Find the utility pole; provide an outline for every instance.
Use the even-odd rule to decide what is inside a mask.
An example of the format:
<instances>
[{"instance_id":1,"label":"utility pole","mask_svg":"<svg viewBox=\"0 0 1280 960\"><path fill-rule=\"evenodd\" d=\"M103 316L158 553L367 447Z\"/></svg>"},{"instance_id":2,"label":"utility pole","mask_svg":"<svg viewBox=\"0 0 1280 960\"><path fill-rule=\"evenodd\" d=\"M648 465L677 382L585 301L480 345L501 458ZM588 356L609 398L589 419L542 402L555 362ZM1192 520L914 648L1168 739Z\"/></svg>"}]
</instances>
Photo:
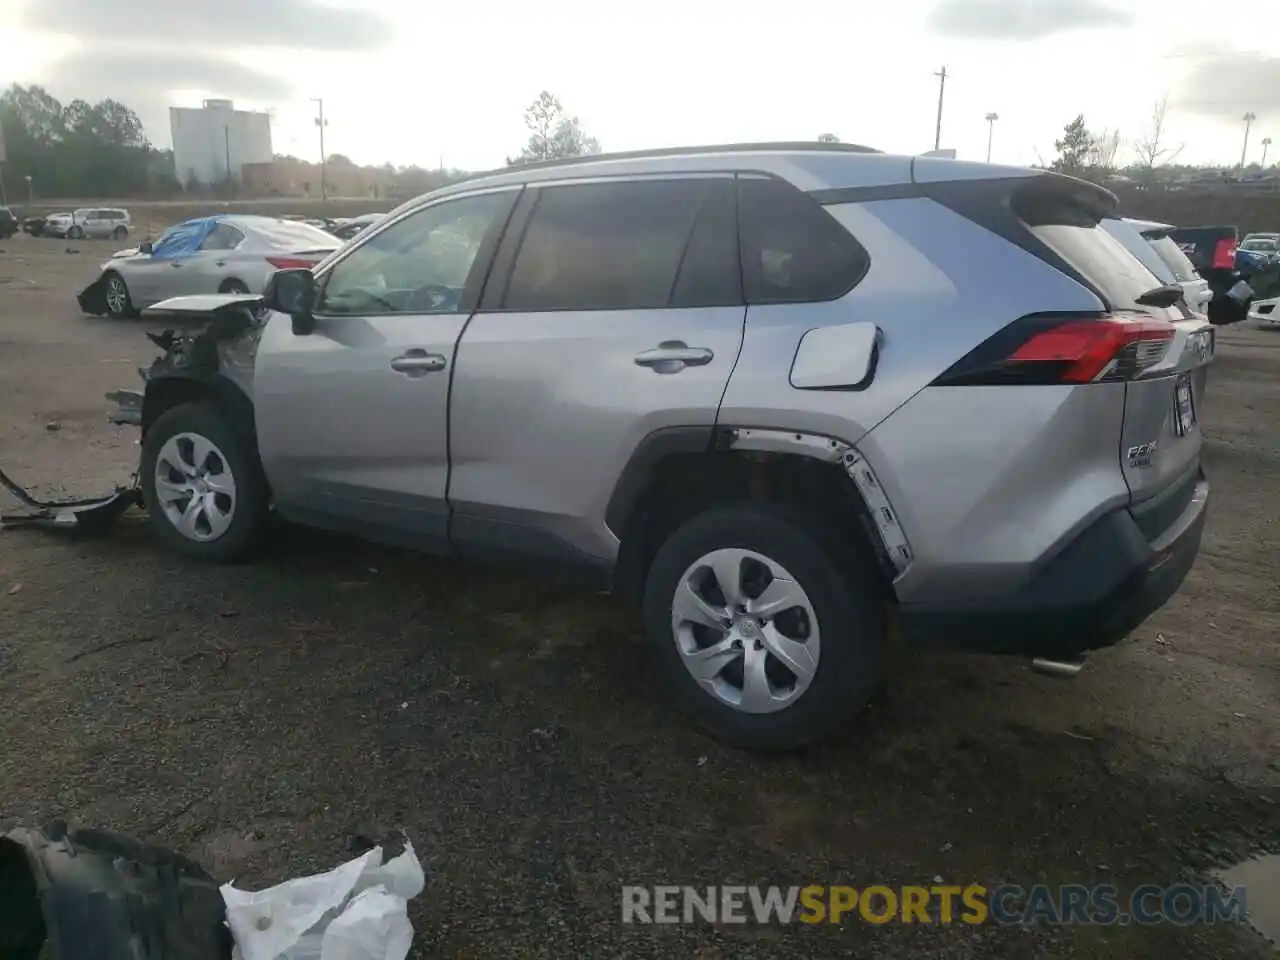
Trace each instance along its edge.
<instances>
[{"instance_id":1,"label":"utility pole","mask_svg":"<svg viewBox=\"0 0 1280 960\"><path fill-rule=\"evenodd\" d=\"M321 189L322 203L327 202L326 157L324 135L327 124L324 114L323 98L311 98L318 106L318 115L315 122L319 130Z\"/></svg>"},{"instance_id":2,"label":"utility pole","mask_svg":"<svg viewBox=\"0 0 1280 960\"><path fill-rule=\"evenodd\" d=\"M1270 137L1266 137L1261 142L1263 149L1261 165L1265 169L1269 147L1273 141Z\"/></svg>"},{"instance_id":3,"label":"utility pole","mask_svg":"<svg viewBox=\"0 0 1280 960\"><path fill-rule=\"evenodd\" d=\"M947 76L947 69L945 65L934 75L940 78L935 137L935 150L940 149L941 133L945 87Z\"/></svg>"},{"instance_id":4,"label":"utility pole","mask_svg":"<svg viewBox=\"0 0 1280 960\"><path fill-rule=\"evenodd\" d=\"M1245 125L1244 139L1240 163L1241 171L1245 167L1247 152L1248 142L1252 123L1257 119L1255 114L1250 111L1245 114L1243 118Z\"/></svg>"},{"instance_id":5,"label":"utility pole","mask_svg":"<svg viewBox=\"0 0 1280 960\"><path fill-rule=\"evenodd\" d=\"M986 160L989 164L991 162L994 124L999 118L997 112L989 112L985 118L989 125L989 130Z\"/></svg>"}]
</instances>

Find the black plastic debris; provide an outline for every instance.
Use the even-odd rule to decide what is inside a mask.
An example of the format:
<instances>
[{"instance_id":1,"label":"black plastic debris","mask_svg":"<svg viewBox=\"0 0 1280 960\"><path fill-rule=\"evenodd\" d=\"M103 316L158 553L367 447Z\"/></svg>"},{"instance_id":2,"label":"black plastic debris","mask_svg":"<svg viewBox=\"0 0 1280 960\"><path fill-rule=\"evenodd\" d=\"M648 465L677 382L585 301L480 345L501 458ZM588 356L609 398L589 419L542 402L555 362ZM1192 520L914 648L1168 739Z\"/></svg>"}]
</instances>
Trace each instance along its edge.
<instances>
[{"instance_id":1,"label":"black plastic debris","mask_svg":"<svg viewBox=\"0 0 1280 960\"><path fill-rule=\"evenodd\" d=\"M0 513L0 527L30 525L79 530L83 532L95 532L109 528L130 506L141 505L141 494L136 484L129 487L119 486L110 494L95 498L49 501L37 499L0 469L0 484L26 508L26 513Z\"/></svg>"},{"instance_id":2,"label":"black plastic debris","mask_svg":"<svg viewBox=\"0 0 1280 960\"><path fill-rule=\"evenodd\" d=\"M68 831L63 823L42 830L18 829L0 838L0 959L5 960L166 960L230 960L233 945L219 884L196 862L173 851L99 829Z\"/></svg>"}]
</instances>

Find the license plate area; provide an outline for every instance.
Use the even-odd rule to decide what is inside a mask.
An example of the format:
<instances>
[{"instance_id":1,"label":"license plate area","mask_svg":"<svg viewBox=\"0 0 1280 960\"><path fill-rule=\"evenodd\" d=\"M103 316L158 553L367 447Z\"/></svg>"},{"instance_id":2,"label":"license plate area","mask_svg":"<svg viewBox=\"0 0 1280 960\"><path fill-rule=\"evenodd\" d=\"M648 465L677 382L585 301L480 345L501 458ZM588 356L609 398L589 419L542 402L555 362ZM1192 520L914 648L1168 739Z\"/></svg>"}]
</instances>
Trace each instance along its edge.
<instances>
[{"instance_id":1,"label":"license plate area","mask_svg":"<svg viewBox=\"0 0 1280 960\"><path fill-rule=\"evenodd\" d=\"M1177 436L1184 437L1190 434L1195 428L1198 420L1191 374L1187 373L1182 373L1176 376L1174 394L1174 425Z\"/></svg>"}]
</instances>

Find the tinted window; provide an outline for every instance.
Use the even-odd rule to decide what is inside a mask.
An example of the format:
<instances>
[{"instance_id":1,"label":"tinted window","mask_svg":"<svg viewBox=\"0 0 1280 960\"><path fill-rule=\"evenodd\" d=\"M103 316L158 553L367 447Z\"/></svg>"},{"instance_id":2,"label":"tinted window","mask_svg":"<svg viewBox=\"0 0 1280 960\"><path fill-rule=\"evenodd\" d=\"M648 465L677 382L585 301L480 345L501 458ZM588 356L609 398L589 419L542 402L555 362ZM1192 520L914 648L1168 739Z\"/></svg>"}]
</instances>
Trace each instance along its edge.
<instances>
[{"instance_id":1,"label":"tinted window","mask_svg":"<svg viewBox=\"0 0 1280 960\"><path fill-rule=\"evenodd\" d=\"M718 284L706 271L707 261L716 257L716 227L724 228L723 215L717 224L714 199L703 222L704 202L731 187L730 181L685 179L587 184L542 189L525 232L504 298L504 308L525 311L662 308L670 305L678 285L681 305L692 305L709 297L716 302L724 302L723 273ZM681 269L697 222L700 228L693 263Z\"/></svg>"},{"instance_id":2,"label":"tinted window","mask_svg":"<svg viewBox=\"0 0 1280 960\"><path fill-rule=\"evenodd\" d=\"M1198 274L1194 266L1175 241L1167 235L1157 235L1147 238L1151 246L1164 263L1170 268L1177 280L1181 282L1190 281L1198 279Z\"/></svg>"},{"instance_id":3,"label":"tinted window","mask_svg":"<svg viewBox=\"0 0 1280 960\"><path fill-rule=\"evenodd\" d=\"M1117 240L1150 271L1156 281L1162 284L1174 283L1178 280L1172 270L1158 254L1151 243L1130 223L1109 217L1101 222L1101 227Z\"/></svg>"},{"instance_id":4,"label":"tinted window","mask_svg":"<svg viewBox=\"0 0 1280 960\"><path fill-rule=\"evenodd\" d=\"M1099 291L1110 305L1117 308L1140 309L1136 303L1137 298L1153 289L1158 280L1146 267L1102 226L1088 226L1060 223L1031 226L1033 233Z\"/></svg>"},{"instance_id":5,"label":"tinted window","mask_svg":"<svg viewBox=\"0 0 1280 960\"><path fill-rule=\"evenodd\" d=\"M832 300L842 296L860 280L870 265L866 250L824 209L791 185L775 179L743 178L738 183L742 270L748 303L810 302Z\"/></svg>"},{"instance_id":6,"label":"tinted window","mask_svg":"<svg viewBox=\"0 0 1280 960\"><path fill-rule=\"evenodd\" d=\"M329 314L456 313L469 276L486 235L509 208L512 197L510 191L448 200L418 211L368 239L336 264L326 279L317 312Z\"/></svg>"}]
</instances>

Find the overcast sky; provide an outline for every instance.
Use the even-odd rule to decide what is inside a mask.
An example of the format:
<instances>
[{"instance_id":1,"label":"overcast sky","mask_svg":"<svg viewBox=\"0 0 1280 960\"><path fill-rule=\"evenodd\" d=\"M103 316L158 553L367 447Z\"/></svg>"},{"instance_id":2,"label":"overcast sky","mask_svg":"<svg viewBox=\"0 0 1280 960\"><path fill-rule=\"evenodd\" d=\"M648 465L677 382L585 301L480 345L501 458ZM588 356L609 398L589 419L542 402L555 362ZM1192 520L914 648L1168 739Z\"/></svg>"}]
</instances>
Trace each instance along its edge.
<instances>
[{"instance_id":1,"label":"overcast sky","mask_svg":"<svg viewBox=\"0 0 1280 960\"><path fill-rule=\"evenodd\" d=\"M1063 125L1082 111L1092 128L1118 128L1130 144L1148 132L1152 102L1169 95L1168 141L1184 145L1183 162L1239 162L1246 110L1257 114L1249 154L1260 160L1262 138L1280 131L1280 1L1248 4L1248 14L1216 17L1204 0L971 0L650 0L628 5L599 0L427 0L218 0L198 3L158 0L0 0L0 82L41 82L59 99L116 97L138 110L154 143L169 145L167 108L218 96L273 113L274 150L318 159L313 97L323 97L328 118L326 147L363 163L436 164L475 169L499 165L524 142L523 107L545 87L609 150L701 143L814 138L824 132L891 152L919 152L933 147L940 65L948 66L941 144L977 160L986 156L987 112L996 111L993 160L1022 164L1050 159ZM1280 161L1280 136L1267 162Z\"/></svg>"}]
</instances>

